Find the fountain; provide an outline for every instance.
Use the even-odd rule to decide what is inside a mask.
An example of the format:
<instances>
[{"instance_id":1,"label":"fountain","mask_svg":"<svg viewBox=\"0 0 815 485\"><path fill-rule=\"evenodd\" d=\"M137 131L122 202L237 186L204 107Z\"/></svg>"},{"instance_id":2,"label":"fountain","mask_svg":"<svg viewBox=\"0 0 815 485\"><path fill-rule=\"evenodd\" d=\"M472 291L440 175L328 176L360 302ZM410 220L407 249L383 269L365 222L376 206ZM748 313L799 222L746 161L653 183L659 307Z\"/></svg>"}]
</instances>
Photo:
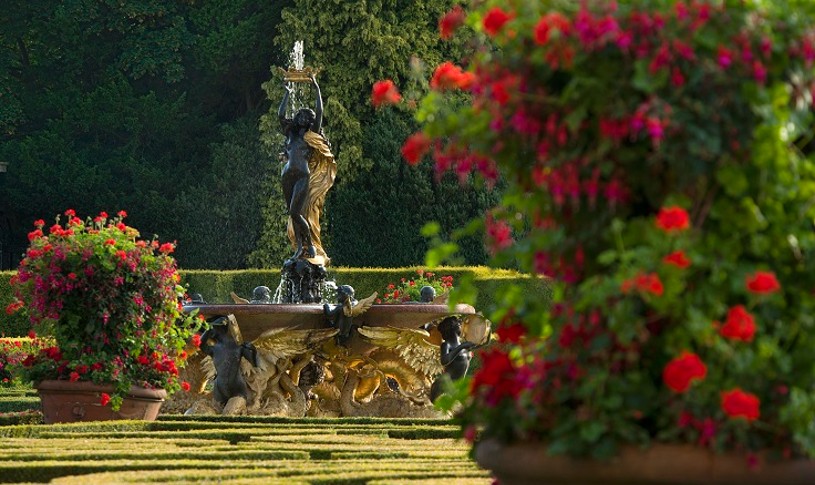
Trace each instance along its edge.
<instances>
[{"instance_id":1,"label":"fountain","mask_svg":"<svg viewBox=\"0 0 815 485\"><path fill-rule=\"evenodd\" d=\"M304 67L303 42L297 42L292 52L290 70L281 70L286 91L278 111L281 132L286 136L285 150L286 162L282 172L283 189L289 216L287 232L294 254L283 263L280 283L272 299L268 287L258 287L250 302L233 294L236 304L207 304L189 301L184 311L197 311L211 323L202 337L201 352L193 355L182 377L193 385L190 393L170 404L170 409L196 413L333 416L439 417L430 400L441 393L446 382L463 376L469 363L470 349L488 341L490 324L469 305L426 302L409 304L374 304L376 293L357 302L352 288L346 285L335 287L327 278L326 266L331 262L320 240L320 216L327 191L332 187L337 166L322 130L322 100L315 69ZM312 84L316 108L302 107L304 84ZM336 301L328 301L328 293L336 294ZM208 383L214 392L207 392Z\"/></svg>"}]
</instances>

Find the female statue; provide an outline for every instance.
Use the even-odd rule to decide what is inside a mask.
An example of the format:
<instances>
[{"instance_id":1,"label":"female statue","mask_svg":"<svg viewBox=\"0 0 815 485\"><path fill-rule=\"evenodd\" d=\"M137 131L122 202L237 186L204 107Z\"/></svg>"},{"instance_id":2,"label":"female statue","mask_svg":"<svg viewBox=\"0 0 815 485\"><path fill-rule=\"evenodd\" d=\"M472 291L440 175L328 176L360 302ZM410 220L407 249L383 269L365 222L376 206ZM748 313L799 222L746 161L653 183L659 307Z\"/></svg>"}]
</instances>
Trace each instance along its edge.
<instances>
[{"instance_id":1,"label":"female statue","mask_svg":"<svg viewBox=\"0 0 815 485\"><path fill-rule=\"evenodd\" d=\"M282 186L287 209L289 214L288 234L295 251L293 259L306 259L310 262L319 265L328 264L328 258L321 245L319 221L326 193L333 183L337 167L327 141L322 133L323 105L319 86L313 74L311 80L316 92L316 103L314 111L308 108L299 109L291 119L286 118L285 114L291 92L289 87L285 86L286 92L278 110L278 115L282 134L286 137L285 146L286 163L282 171Z\"/></svg>"}]
</instances>

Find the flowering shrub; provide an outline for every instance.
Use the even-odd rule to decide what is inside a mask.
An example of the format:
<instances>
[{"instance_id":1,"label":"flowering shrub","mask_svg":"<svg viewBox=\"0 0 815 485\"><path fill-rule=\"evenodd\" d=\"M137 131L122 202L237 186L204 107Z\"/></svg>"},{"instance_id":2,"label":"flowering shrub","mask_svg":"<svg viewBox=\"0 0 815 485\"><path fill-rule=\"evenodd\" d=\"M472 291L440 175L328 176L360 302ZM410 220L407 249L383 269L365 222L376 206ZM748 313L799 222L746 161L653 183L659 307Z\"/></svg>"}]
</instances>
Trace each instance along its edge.
<instances>
[{"instance_id":1,"label":"flowering shrub","mask_svg":"<svg viewBox=\"0 0 815 485\"><path fill-rule=\"evenodd\" d=\"M815 50L815 8L811 3L681 0L620 2L553 0L475 2L465 21L486 41L463 66L445 62L433 74L430 92L420 101L417 116L424 128L404 143L403 155L413 165L430 152L438 170L475 175L490 181L502 176L508 186L501 205L485 216L482 225L495 265L514 265L551 278L555 297L551 303L528 300L517 288L505 287L491 316L510 345L482 352L481 365L464 392L461 418L466 436L546 440L551 452L609 457L622 444L681 442L718 450L780 450L783 454L815 456L815 394L812 383L815 341L815 234L813 230L815 179L811 140ZM441 35L455 35L456 21L448 20Z\"/></svg>"},{"instance_id":2,"label":"flowering shrub","mask_svg":"<svg viewBox=\"0 0 815 485\"><path fill-rule=\"evenodd\" d=\"M44 233L45 222L39 219L29 237L30 245L11 283L17 298L6 311L26 310L31 322L33 343L39 350L28 355L21 363L25 377L36 382L45 379L63 379L115 384L114 395L103 394L103 406L109 402L117 410L131 385L164 389L171 393L181 388L177 369L185 364L184 346L199 324L199 320L182 312L179 301L183 293L174 259L170 255L174 249L174 244L140 240L135 229L124 224L125 211L111 219L105 213L84 222L68 209L66 222L60 225L60 219Z\"/></svg>"},{"instance_id":3,"label":"flowering shrub","mask_svg":"<svg viewBox=\"0 0 815 485\"><path fill-rule=\"evenodd\" d=\"M399 303L409 301L421 301L420 291L422 287L427 286L433 287L437 297L453 289L453 277L449 275L445 276L437 277L435 273L419 269L416 277L408 279L403 277L398 285L390 283L383 292L381 299L377 299L376 303Z\"/></svg>"},{"instance_id":4,"label":"flowering shrub","mask_svg":"<svg viewBox=\"0 0 815 485\"><path fill-rule=\"evenodd\" d=\"M2 338L0 341L0 386L6 386L11 385L14 379L14 375L11 370L23 361L28 354L39 351L35 343L30 339L26 338Z\"/></svg>"}]
</instances>

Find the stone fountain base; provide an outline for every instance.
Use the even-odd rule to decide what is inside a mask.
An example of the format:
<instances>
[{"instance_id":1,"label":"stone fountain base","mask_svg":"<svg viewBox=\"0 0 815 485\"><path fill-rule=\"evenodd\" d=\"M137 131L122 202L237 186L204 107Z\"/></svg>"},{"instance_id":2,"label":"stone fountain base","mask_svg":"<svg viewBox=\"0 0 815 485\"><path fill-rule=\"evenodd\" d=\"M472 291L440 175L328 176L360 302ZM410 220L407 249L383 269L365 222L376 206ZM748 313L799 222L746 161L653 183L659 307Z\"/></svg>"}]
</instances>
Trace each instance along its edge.
<instances>
[{"instance_id":1,"label":"stone fountain base","mask_svg":"<svg viewBox=\"0 0 815 485\"><path fill-rule=\"evenodd\" d=\"M241 342L251 342L258 351L258 366L253 366L244 359L241 364L248 391L247 396L237 396L224 403L215 403L207 384L213 377L212 359L200 352L192 356L180 378L191 384L191 392L174 396L164 407L172 412L186 412L190 414L245 414L299 417L312 416L442 417L430 402L429 393L433 380L442 370L439 362L441 338L436 326L442 319L453 316L462 322L462 338L479 345L489 340L489 323L469 305L456 305L452 310L447 305L415 304L374 305L353 323L360 328L345 345L338 345L335 338L338 330L327 327L322 305L257 304L239 305L192 305L185 307L186 311L197 310L209 320L222 316L228 317Z\"/></svg>"}]
</instances>

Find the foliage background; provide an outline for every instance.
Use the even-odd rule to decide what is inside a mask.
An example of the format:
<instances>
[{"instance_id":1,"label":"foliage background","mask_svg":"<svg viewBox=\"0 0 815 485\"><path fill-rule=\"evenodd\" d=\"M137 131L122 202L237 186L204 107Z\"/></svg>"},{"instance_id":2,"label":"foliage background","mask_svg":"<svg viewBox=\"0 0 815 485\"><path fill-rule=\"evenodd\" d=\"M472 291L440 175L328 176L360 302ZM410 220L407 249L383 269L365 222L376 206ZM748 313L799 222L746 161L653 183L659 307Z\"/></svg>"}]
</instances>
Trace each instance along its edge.
<instances>
[{"instance_id":1,"label":"foliage background","mask_svg":"<svg viewBox=\"0 0 815 485\"><path fill-rule=\"evenodd\" d=\"M72 207L82 214L127 209L131 223L150 237L154 232L166 240L177 240L179 265L189 268L277 267L290 252L285 239L277 157L281 140L264 114L277 109L279 82L269 67L285 65L294 40L304 39L307 64L322 67L320 81L326 102L327 130L339 162L338 181L327 202L324 225L329 252L337 265L404 265L420 263L427 243L417 235L425 220L440 220L445 230L481 212L496 195L484 190L459 191L456 180L435 181L432 166L402 169L396 143L415 127L407 111L376 115L368 101L371 84L385 74L403 81L411 73L410 57L416 55L433 67L441 58L460 57L465 41L441 42L437 32L438 17L451 6L452 0L323 2L315 0L201 0L190 2L165 2L157 0L30 2L11 0L4 3L0 26L0 160L8 164L8 173L0 173L0 244L4 245L8 267L8 248L22 254L30 221ZM465 256L471 265L486 261L477 236Z\"/></svg>"}]
</instances>

